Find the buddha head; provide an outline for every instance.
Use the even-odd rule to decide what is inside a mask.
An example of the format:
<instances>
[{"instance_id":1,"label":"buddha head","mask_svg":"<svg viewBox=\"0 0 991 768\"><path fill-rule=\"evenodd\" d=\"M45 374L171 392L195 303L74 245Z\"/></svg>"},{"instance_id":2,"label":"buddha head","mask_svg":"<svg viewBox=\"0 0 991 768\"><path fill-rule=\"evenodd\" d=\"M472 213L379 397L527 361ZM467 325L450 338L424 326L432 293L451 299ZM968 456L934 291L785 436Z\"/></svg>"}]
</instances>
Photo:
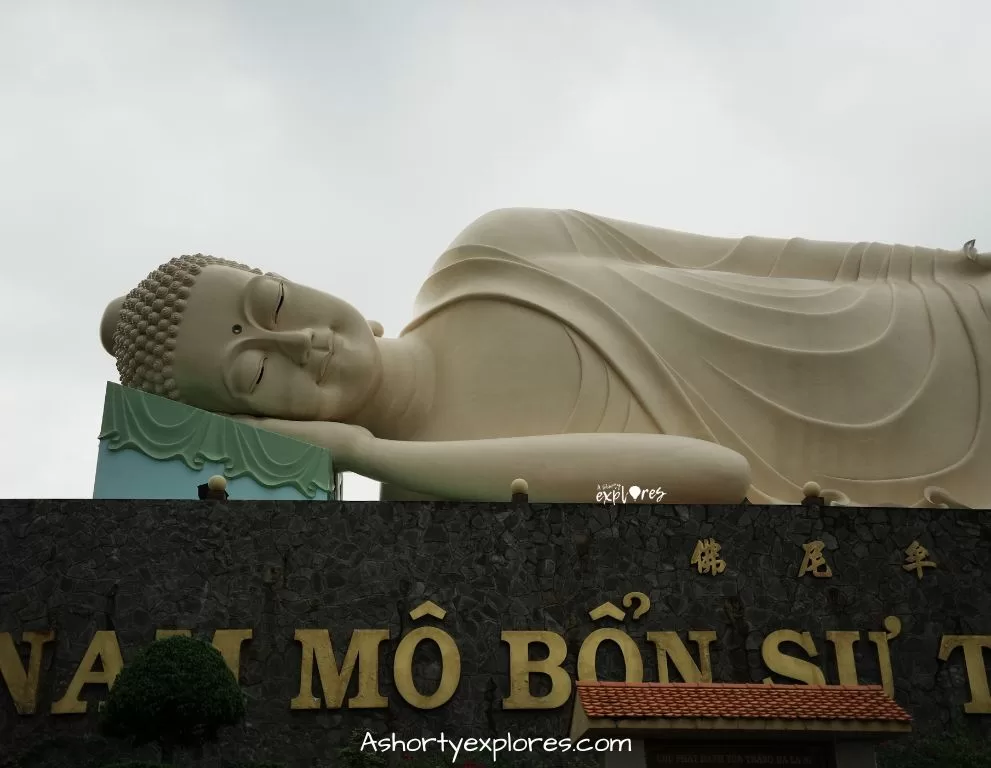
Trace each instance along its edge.
<instances>
[{"instance_id":1,"label":"buddha head","mask_svg":"<svg viewBox=\"0 0 991 768\"><path fill-rule=\"evenodd\" d=\"M354 307L332 296L231 261L204 255L181 256L159 267L126 296L109 304L100 326L103 346L114 356L122 384L210 411L298 420L345 421L365 403L381 377L381 359L375 337L382 329L368 323Z\"/></svg>"}]
</instances>

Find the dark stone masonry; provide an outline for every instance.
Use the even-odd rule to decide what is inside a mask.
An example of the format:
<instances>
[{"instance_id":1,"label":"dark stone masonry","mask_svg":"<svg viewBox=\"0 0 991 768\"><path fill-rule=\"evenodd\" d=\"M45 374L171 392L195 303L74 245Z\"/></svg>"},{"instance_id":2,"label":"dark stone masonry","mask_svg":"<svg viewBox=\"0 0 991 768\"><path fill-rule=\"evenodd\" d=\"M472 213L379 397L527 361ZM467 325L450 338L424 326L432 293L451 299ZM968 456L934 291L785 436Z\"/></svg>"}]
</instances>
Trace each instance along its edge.
<instances>
[{"instance_id":1,"label":"dark stone masonry","mask_svg":"<svg viewBox=\"0 0 991 768\"><path fill-rule=\"evenodd\" d=\"M624 628L641 647L645 681L658 681L657 657L646 631L676 630L698 661L688 630L715 630L711 665L715 682L759 682L769 675L760 651L764 637L778 628L811 633L828 683L839 682L829 630L860 630L856 656L861 683L881 683L878 655L866 633L884 631L884 617L896 616L903 629L890 643L896 699L913 714L916 730L945 729L960 721L991 736L991 715L963 713L970 696L962 649L938 661L942 635L991 635L991 513L965 510L860 509L800 507L606 506L423 503L0 501L0 632L10 632L27 661L22 631L52 629L57 633L42 662L38 715L18 715L6 686L0 684L0 766L37 764L43 755L74 752L83 742L104 749L92 736L105 687L87 685L82 698L90 702L87 715L51 715L51 703L62 696L96 630L115 630L126 662L162 628L188 628L209 638L215 629L252 629L255 635L242 648L240 676L249 707L246 723L227 734L222 745L225 761L268 758L296 766L317 766L356 730L413 735L567 735L572 703L553 711L506 711L500 705L508 690L508 653L501 630L547 629L564 635L570 652L565 666L573 676L582 639L599 626ZM329 628L339 664L352 629L389 629L381 657L381 693L389 699L389 709L290 711L289 701L300 691L300 655L295 629ZM407 705L393 687L392 654L404 633L425 623L445 629L461 649L462 681L451 702L430 712ZM590 610L609 600L622 609L624 594L646 592L653 606L640 620L589 619ZM702 575L690 561L700 538L718 541L725 572ZM416 656L414 680L427 694L441 673L435 646L428 643ZM831 578L798 577L806 542L822 540ZM599 651L600 678L624 679L619 647L606 642ZM904 569L906 548L917 540L937 565L918 576ZM409 611L429 599L448 612L443 620L410 618ZM210 747L198 762L215 766L217 750ZM800 648L784 645L785 653L808 659ZM544 693L544 678L534 678L533 692Z\"/></svg>"}]
</instances>

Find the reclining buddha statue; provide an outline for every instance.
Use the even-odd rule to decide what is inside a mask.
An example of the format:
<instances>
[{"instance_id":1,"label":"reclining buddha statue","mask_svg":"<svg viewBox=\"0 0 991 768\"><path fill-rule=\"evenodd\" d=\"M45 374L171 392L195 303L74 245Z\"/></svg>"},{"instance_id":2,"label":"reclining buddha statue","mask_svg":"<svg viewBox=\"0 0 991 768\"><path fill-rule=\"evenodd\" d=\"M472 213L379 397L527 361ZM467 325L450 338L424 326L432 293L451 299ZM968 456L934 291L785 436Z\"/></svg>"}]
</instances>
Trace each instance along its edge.
<instances>
[{"instance_id":1,"label":"reclining buddha statue","mask_svg":"<svg viewBox=\"0 0 991 768\"><path fill-rule=\"evenodd\" d=\"M664 503L797 503L808 485L839 505L991 506L991 432L985 407L991 404L991 254L978 254L972 242L957 251L880 244L699 236L562 210L506 209L485 214L462 232L434 266L417 295L414 318L395 339L342 300L283 277L212 256L181 256L158 268L128 295L109 304L100 329L104 347L115 357L122 383L331 449L338 467L383 482L383 499L504 500L514 478L526 478L533 501L593 501L601 483L664 488Z\"/></svg>"}]
</instances>

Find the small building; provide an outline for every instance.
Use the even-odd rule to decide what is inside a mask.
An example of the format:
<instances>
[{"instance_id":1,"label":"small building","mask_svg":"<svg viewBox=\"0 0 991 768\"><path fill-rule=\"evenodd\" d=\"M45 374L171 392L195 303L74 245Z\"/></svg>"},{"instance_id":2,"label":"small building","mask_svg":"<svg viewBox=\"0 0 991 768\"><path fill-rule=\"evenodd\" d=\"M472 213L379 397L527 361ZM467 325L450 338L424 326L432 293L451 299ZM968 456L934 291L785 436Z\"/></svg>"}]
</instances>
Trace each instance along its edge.
<instances>
[{"instance_id":1,"label":"small building","mask_svg":"<svg viewBox=\"0 0 991 768\"><path fill-rule=\"evenodd\" d=\"M571 739L631 738L632 749L605 753L604 768L739 768L761 766L800 766L804 768L875 768L875 744L911 731L911 716L877 686L732 684L714 683L646 683L578 682L570 734Z\"/></svg>"}]
</instances>

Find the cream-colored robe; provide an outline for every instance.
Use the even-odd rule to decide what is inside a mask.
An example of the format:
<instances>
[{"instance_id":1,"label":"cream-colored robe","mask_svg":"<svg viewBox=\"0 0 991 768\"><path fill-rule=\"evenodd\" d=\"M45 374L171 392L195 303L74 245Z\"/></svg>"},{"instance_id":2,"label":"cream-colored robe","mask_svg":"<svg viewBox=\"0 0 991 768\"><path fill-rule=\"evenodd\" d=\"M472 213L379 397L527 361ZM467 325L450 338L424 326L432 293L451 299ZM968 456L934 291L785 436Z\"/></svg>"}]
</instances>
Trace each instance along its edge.
<instances>
[{"instance_id":1,"label":"cream-colored robe","mask_svg":"<svg viewBox=\"0 0 991 768\"><path fill-rule=\"evenodd\" d=\"M933 486L968 506L991 507L988 404L991 379L991 274L959 252L869 243L857 244L759 238L725 239L693 235L602 218L574 211L509 209L487 214L465 229L438 261L417 299L417 323L450 303L473 297L498 297L528 305L557 318L589 342L625 381L636 398L664 433L711 440L738 451L752 463L754 488L750 501L796 502L806 481L816 481L842 503L911 505L932 503Z\"/></svg>"}]
</instances>

